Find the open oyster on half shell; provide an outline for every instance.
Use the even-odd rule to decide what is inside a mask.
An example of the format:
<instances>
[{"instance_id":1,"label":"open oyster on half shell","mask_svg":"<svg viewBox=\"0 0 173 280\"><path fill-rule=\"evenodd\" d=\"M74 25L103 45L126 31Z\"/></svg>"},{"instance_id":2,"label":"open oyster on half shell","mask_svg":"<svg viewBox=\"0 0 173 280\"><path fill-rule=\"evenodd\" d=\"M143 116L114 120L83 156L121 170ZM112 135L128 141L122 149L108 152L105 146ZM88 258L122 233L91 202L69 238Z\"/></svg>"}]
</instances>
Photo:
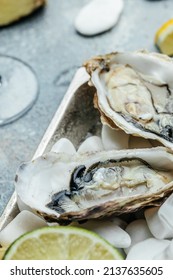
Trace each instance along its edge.
<instances>
[{"instance_id":1,"label":"open oyster on half shell","mask_svg":"<svg viewBox=\"0 0 173 280\"><path fill-rule=\"evenodd\" d=\"M117 52L110 54L96 57L86 62L84 65L91 78L91 84L96 88L95 105L100 110L102 122L107 124L113 128L118 127L127 133L136 136L140 136L144 138L157 140L169 148L173 149L173 60L170 58L164 55L153 53L149 53L145 51L140 51L136 52Z\"/></svg>"},{"instance_id":2,"label":"open oyster on half shell","mask_svg":"<svg viewBox=\"0 0 173 280\"><path fill-rule=\"evenodd\" d=\"M41 216L47 221L51 222L66 223L76 220L82 220L120 214L135 211L145 206L158 205L163 201L163 198L168 196L173 191L173 155L168 148L160 147L148 149L138 149L114 151L99 151L95 153L75 154L73 156L65 153L59 153L51 152L21 166L17 172L15 185L18 197L25 205Z\"/></svg>"}]
</instances>

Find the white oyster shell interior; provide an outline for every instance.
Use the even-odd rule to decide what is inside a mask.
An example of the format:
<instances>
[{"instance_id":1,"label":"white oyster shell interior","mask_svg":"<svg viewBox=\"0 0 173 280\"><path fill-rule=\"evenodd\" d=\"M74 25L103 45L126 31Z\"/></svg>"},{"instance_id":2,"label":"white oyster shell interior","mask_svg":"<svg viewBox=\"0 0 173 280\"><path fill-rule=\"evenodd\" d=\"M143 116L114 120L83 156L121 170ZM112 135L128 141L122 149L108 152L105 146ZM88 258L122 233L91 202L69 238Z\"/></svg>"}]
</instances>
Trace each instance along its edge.
<instances>
[{"instance_id":1,"label":"white oyster shell interior","mask_svg":"<svg viewBox=\"0 0 173 280\"><path fill-rule=\"evenodd\" d=\"M110 212L121 212L125 206L125 211L131 211L139 208L161 198L173 188L173 155L164 148L153 148L151 149L144 149L113 151L104 151L88 154L74 154L73 156L63 153L49 153L27 164L23 164L20 168L16 177L16 190L19 197L25 204L39 213L49 216L53 215L58 218L61 214L73 212L79 212L93 207L97 209L100 204L104 207L103 211L96 210L96 216L103 216ZM106 203L111 203L107 208Z\"/></svg>"},{"instance_id":2,"label":"white oyster shell interior","mask_svg":"<svg viewBox=\"0 0 173 280\"><path fill-rule=\"evenodd\" d=\"M154 139L159 141L168 147L173 148L173 63L172 59L162 55L151 53L143 52L114 53L107 55L94 58L88 61L85 65L88 72L91 76L91 80L97 91L96 95L97 97L96 105L100 111L102 116L111 125L116 127L117 126L123 130L128 134L132 134L136 136L141 136L144 138Z\"/></svg>"}]
</instances>

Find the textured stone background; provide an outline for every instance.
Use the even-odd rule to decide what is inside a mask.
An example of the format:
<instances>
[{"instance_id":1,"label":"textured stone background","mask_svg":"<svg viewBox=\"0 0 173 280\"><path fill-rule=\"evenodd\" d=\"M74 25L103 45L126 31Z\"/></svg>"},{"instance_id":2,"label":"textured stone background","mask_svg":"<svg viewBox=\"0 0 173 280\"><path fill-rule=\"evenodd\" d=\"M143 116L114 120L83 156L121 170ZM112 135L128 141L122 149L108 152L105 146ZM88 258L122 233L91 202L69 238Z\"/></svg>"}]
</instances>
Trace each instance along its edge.
<instances>
[{"instance_id":1,"label":"textured stone background","mask_svg":"<svg viewBox=\"0 0 173 280\"><path fill-rule=\"evenodd\" d=\"M153 43L155 33L162 23L173 17L173 0L124 0L125 4L125 9L117 25L110 31L98 36L88 38L77 34L73 25L74 20L80 9L88 0L48 0L48 4L46 8L37 12L33 15L9 27L0 29L0 53L18 57L32 66L37 75L40 87L39 96L37 101L33 108L25 115L16 121L10 124L0 128L0 215L14 190L13 181L16 170L19 164L24 161L30 160L40 141L49 123L65 93L75 71L77 66L81 65L83 61L92 56L97 54L101 54L117 50L135 50L145 48L151 51L157 51Z\"/></svg>"}]
</instances>

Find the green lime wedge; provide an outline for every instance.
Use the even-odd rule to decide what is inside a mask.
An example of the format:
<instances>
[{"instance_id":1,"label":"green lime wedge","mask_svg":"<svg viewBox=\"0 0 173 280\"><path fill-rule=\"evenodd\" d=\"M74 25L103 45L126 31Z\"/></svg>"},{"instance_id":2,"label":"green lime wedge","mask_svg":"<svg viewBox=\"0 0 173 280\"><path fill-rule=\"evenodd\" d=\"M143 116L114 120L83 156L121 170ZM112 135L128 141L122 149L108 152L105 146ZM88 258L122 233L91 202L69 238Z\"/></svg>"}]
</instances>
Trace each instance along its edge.
<instances>
[{"instance_id":1,"label":"green lime wedge","mask_svg":"<svg viewBox=\"0 0 173 280\"><path fill-rule=\"evenodd\" d=\"M39 229L33 231L25 234L20 237L15 241L11 245L7 250L4 256L3 260L120 260L124 258L119 251L98 235L90 231L84 229L68 226L67 227L61 226L55 226L53 227L46 227Z\"/></svg>"}]
</instances>

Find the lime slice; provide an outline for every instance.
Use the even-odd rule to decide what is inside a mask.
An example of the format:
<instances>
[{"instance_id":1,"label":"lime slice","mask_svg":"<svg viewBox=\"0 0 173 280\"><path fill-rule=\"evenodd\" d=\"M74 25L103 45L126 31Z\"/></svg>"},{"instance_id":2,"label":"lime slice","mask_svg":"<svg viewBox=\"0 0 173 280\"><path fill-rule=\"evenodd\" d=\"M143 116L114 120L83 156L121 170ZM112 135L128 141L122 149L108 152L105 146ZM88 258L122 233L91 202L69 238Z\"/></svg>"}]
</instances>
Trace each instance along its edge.
<instances>
[{"instance_id":1,"label":"lime slice","mask_svg":"<svg viewBox=\"0 0 173 280\"><path fill-rule=\"evenodd\" d=\"M158 47L162 53L172 56L173 54L173 19L171 19L165 23L160 27L155 36L155 43Z\"/></svg>"},{"instance_id":2,"label":"lime slice","mask_svg":"<svg viewBox=\"0 0 173 280\"><path fill-rule=\"evenodd\" d=\"M0 261L2 259L7 248L3 247L1 248L0 249Z\"/></svg>"},{"instance_id":3,"label":"lime slice","mask_svg":"<svg viewBox=\"0 0 173 280\"><path fill-rule=\"evenodd\" d=\"M7 260L118 260L123 259L123 257L116 248L112 247L108 242L103 239L98 235L90 231L84 229L68 226L69 227L59 226L54 227L46 227L27 233L16 240L9 248L5 254L3 259Z\"/></svg>"}]
</instances>

